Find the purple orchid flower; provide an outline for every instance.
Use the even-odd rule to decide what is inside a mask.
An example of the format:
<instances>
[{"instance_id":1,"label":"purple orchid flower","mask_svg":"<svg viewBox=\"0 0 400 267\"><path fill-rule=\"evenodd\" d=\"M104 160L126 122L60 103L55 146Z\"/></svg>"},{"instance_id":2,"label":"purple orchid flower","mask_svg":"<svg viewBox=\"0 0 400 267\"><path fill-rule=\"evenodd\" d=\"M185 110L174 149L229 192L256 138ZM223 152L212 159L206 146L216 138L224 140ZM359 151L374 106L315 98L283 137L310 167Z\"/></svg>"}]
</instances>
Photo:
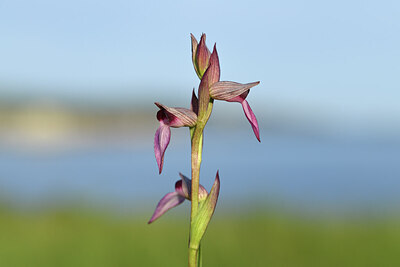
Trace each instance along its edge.
<instances>
[{"instance_id":1,"label":"purple orchid flower","mask_svg":"<svg viewBox=\"0 0 400 267\"><path fill-rule=\"evenodd\" d=\"M197 117L196 113L191 110L184 108L172 108L168 107L156 102L155 105L161 109L157 113L157 118L160 124L160 125L155 134L154 144L154 148L156 160L159 168L159 173L161 174L163 166L164 157L165 151L170 141L171 134L170 127L178 128L179 127L191 127L195 126L197 121Z\"/></svg>"},{"instance_id":2,"label":"purple orchid flower","mask_svg":"<svg viewBox=\"0 0 400 267\"><path fill-rule=\"evenodd\" d=\"M160 217L166 212L172 208L177 206L182 203L186 199L191 201L191 180L185 176L183 174L179 173L181 180L178 180L175 184L175 191L166 194L159 202L151 218L148 223L148 225ZM199 185L199 201L203 201L207 198L208 194L207 190L201 185Z\"/></svg>"},{"instance_id":3,"label":"purple orchid flower","mask_svg":"<svg viewBox=\"0 0 400 267\"><path fill-rule=\"evenodd\" d=\"M237 102L241 103L246 117L251 125L255 135L260 143L259 128L258 123L256 118L246 99L246 98L249 93L251 88L259 84L259 81L251 83L243 84L238 83L229 81L221 81L212 84L210 88L210 95L213 99L222 100L229 102Z\"/></svg>"},{"instance_id":4,"label":"purple orchid flower","mask_svg":"<svg viewBox=\"0 0 400 267\"><path fill-rule=\"evenodd\" d=\"M258 122L255 115L246 100L247 95L252 87L256 86L259 82L243 84L225 81L219 82L220 72L219 60L215 44L214 46L213 53L210 52L205 43L206 37L203 33L199 44L195 38L191 33L192 47L192 59L195 70L201 81L198 94L200 99L202 99L200 108L203 112L207 107L208 102L207 100L210 96L214 99L241 103L246 117L250 123L258 141L260 141ZM193 97L192 99L192 107L193 105ZM198 114L197 109L196 110L196 114Z\"/></svg>"}]
</instances>

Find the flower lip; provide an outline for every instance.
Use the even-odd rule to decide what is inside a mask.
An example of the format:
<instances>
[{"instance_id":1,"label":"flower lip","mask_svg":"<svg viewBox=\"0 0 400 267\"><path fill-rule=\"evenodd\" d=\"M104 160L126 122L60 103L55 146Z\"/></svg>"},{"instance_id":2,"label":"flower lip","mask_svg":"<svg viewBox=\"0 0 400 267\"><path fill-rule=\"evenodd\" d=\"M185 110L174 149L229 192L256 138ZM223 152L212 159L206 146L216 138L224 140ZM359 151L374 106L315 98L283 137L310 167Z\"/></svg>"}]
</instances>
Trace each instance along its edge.
<instances>
[{"instance_id":1,"label":"flower lip","mask_svg":"<svg viewBox=\"0 0 400 267\"><path fill-rule=\"evenodd\" d=\"M167 194L159 201L159 202L151 218L148 222L148 224L152 223L153 222L160 217L166 212L172 208L177 206L183 202L184 202L185 198L181 196L176 192L172 192Z\"/></svg>"},{"instance_id":2,"label":"flower lip","mask_svg":"<svg viewBox=\"0 0 400 267\"><path fill-rule=\"evenodd\" d=\"M159 174L161 174L163 167L164 160L164 156L166 149L168 146L170 141L171 135L170 127L166 125L165 126L163 122L160 122L160 125L155 134L154 141L154 150L157 163L159 170Z\"/></svg>"},{"instance_id":3,"label":"flower lip","mask_svg":"<svg viewBox=\"0 0 400 267\"><path fill-rule=\"evenodd\" d=\"M246 117L251 125L254 133L258 141L261 142L260 138L259 129L258 123L254 113L246 100L243 100L241 103Z\"/></svg>"}]
</instances>

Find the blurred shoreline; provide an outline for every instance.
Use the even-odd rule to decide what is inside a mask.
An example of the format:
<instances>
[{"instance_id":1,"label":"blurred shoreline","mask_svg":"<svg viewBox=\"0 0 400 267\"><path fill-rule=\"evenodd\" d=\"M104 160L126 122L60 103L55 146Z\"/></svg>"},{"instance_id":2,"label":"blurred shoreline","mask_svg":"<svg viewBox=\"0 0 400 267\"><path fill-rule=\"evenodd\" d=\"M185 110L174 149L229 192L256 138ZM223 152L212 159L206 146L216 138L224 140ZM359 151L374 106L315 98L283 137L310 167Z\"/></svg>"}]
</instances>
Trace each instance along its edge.
<instances>
[{"instance_id":1,"label":"blurred shoreline","mask_svg":"<svg viewBox=\"0 0 400 267\"><path fill-rule=\"evenodd\" d=\"M21 150L40 150L44 151L59 150L100 145L122 145L127 144L140 145L144 139L152 135L158 124L155 118L156 109L151 100L145 99L141 101L131 97L123 98L86 99L66 98L51 96L16 95L12 96L3 93L3 97L0 98L0 146L5 148ZM319 138L356 140L371 139L396 142L400 141L400 133L395 125L389 130L384 127L372 124L367 126L363 123L347 121L339 122L328 117L324 118L318 113L314 114L310 111L301 110L291 113L291 108L285 110L274 105L256 109L256 114L262 130L269 133L287 134L295 136L307 136ZM224 112L217 111L210 121L209 127L216 129L238 129L247 127L247 122L242 113L240 105L226 105L220 104L215 109L224 108Z\"/></svg>"}]
</instances>

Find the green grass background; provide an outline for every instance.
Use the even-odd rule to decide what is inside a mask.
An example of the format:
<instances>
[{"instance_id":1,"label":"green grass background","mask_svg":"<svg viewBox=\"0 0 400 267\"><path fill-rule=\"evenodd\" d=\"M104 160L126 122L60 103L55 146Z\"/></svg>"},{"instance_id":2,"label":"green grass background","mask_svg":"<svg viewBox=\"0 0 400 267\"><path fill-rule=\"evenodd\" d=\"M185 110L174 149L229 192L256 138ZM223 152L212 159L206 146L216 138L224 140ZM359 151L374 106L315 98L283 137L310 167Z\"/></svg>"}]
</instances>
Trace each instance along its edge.
<instances>
[{"instance_id":1,"label":"green grass background","mask_svg":"<svg viewBox=\"0 0 400 267\"><path fill-rule=\"evenodd\" d=\"M144 216L136 214L122 216L110 213L81 209L64 209L30 212L22 212L3 208L0 212L0 266L159 266L185 266L187 261L187 245L188 221L178 213L172 211L150 226L146 224L148 214ZM232 214L226 213L216 214L207 230L202 249L204 266L400 266L400 237L399 218L385 218L317 219L310 217L299 217L264 211L252 211Z\"/></svg>"}]
</instances>

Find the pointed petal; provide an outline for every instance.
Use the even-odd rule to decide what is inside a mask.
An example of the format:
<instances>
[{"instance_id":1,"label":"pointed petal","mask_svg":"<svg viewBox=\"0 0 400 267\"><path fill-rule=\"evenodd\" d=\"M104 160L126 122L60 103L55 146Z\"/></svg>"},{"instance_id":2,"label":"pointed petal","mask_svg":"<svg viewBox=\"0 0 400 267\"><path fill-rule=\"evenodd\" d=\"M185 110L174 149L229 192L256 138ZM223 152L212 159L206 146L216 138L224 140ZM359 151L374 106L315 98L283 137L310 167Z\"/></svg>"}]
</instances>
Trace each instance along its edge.
<instances>
[{"instance_id":1,"label":"pointed petal","mask_svg":"<svg viewBox=\"0 0 400 267\"><path fill-rule=\"evenodd\" d=\"M202 78L209 64L210 57L210 53L211 54L206 45L206 35L203 33L201 37L200 41L197 47L195 59L195 65L196 71L200 79Z\"/></svg>"},{"instance_id":2,"label":"pointed petal","mask_svg":"<svg viewBox=\"0 0 400 267\"><path fill-rule=\"evenodd\" d=\"M188 109L184 108L171 108L156 102L155 105L161 109L159 110L164 111L164 112L168 120L164 123L168 125L168 126L175 127L181 127L186 126L191 127L196 125L197 119L197 115L192 111Z\"/></svg>"},{"instance_id":3,"label":"pointed petal","mask_svg":"<svg viewBox=\"0 0 400 267\"><path fill-rule=\"evenodd\" d=\"M217 172L215 180L209 195L205 201L201 204L198 212L194 220L194 225L193 229L195 230L191 233L191 237L190 244L196 247L199 245L202 238L212 217L215 210L219 194L220 188L220 184L219 173Z\"/></svg>"},{"instance_id":4,"label":"pointed petal","mask_svg":"<svg viewBox=\"0 0 400 267\"><path fill-rule=\"evenodd\" d=\"M228 101L233 99L236 97L241 95L247 91L251 88L259 84L260 83L259 81L251 83L243 84L235 82L229 81L221 81L213 84L210 88L210 96L215 99Z\"/></svg>"},{"instance_id":5,"label":"pointed petal","mask_svg":"<svg viewBox=\"0 0 400 267\"><path fill-rule=\"evenodd\" d=\"M248 103L245 99L243 102L242 100L242 106L245 114L247 118L251 125L255 135L259 142L260 142L259 129L258 123L254 113L253 112Z\"/></svg>"},{"instance_id":6,"label":"pointed petal","mask_svg":"<svg viewBox=\"0 0 400 267\"><path fill-rule=\"evenodd\" d=\"M180 176L182 180L181 179L182 184L181 185L182 187L178 189L183 193L181 193L186 199L191 200L191 179L190 179L181 173L179 173ZM208 194L207 190L201 185L199 185L199 200L200 202L207 198Z\"/></svg>"},{"instance_id":7,"label":"pointed petal","mask_svg":"<svg viewBox=\"0 0 400 267\"><path fill-rule=\"evenodd\" d=\"M192 55L192 62L194 67L197 73L195 60L196 56L196 53L198 45L198 43L196 39L192 33L191 35L191 39Z\"/></svg>"},{"instance_id":8,"label":"pointed petal","mask_svg":"<svg viewBox=\"0 0 400 267\"><path fill-rule=\"evenodd\" d=\"M208 69L207 70L209 69L208 80L208 87L211 87L211 85L220 80L220 66L219 59L216 47L216 43L213 48L213 51L210 57L210 65Z\"/></svg>"},{"instance_id":9,"label":"pointed petal","mask_svg":"<svg viewBox=\"0 0 400 267\"><path fill-rule=\"evenodd\" d=\"M213 53L211 54L209 67L207 69L202 78L200 83L198 92L199 102L199 114L205 114L210 100L210 97L209 90L212 84L219 81L220 77L220 68L218 55L215 44L214 46Z\"/></svg>"},{"instance_id":10,"label":"pointed petal","mask_svg":"<svg viewBox=\"0 0 400 267\"><path fill-rule=\"evenodd\" d=\"M193 90L191 102L191 110L196 114L198 114L198 99L194 91L194 88Z\"/></svg>"},{"instance_id":11,"label":"pointed petal","mask_svg":"<svg viewBox=\"0 0 400 267\"><path fill-rule=\"evenodd\" d=\"M155 155L159 170L159 174L161 174L163 166L164 156L165 151L170 141L171 134L169 126L165 125L162 123L160 123L160 127L157 130L155 134L154 145L154 149Z\"/></svg>"},{"instance_id":12,"label":"pointed petal","mask_svg":"<svg viewBox=\"0 0 400 267\"><path fill-rule=\"evenodd\" d=\"M172 192L167 194L159 201L159 202L151 218L148 222L148 225L157 219L170 209L182 203L185 199L185 198L181 196L176 192Z\"/></svg>"}]
</instances>

